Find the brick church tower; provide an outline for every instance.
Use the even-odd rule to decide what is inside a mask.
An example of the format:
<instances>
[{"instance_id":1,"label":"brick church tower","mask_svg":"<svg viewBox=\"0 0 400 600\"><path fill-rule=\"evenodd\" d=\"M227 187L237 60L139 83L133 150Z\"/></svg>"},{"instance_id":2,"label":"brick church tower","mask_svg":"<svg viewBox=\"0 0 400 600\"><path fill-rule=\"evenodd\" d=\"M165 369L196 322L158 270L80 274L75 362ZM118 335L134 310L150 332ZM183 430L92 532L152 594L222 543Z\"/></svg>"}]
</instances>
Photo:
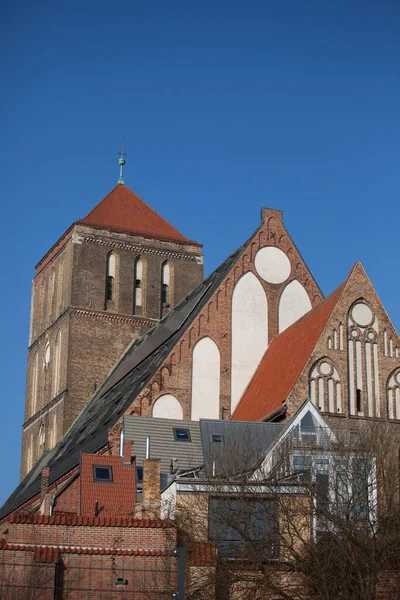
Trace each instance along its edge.
<instances>
[{"instance_id":1,"label":"brick church tower","mask_svg":"<svg viewBox=\"0 0 400 600\"><path fill-rule=\"evenodd\" d=\"M147 331L203 279L203 260L201 245L186 238L123 184L122 167L125 162L123 156L120 160L121 174L117 186L84 218L73 223L36 266L32 289L31 318L28 354L27 381L21 467L22 478L30 470L44 452L52 449L64 435L129 344Z\"/></svg>"}]
</instances>

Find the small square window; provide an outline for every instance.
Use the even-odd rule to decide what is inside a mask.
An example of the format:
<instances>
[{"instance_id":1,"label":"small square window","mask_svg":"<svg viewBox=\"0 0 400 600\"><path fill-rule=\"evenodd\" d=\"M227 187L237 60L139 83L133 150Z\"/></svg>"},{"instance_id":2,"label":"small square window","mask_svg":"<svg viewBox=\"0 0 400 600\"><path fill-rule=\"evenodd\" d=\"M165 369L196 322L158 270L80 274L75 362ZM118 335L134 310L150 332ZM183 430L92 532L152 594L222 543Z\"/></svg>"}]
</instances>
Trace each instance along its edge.
<instances>
[{"instance_id":1,"label":"small square window","mask_svg":"<svg viewBox=\"0 0 400 600\"><path fill-rule=\"evenodd\" d=\"M222 434L213 434L212 433L211 438L212 443L224 443L224 435Z\"/></svg>"},{"instance_id":2,"label":"small square window","mask_svg":"<svg viewBox=\"0 0 400 600\"><path fill-rule=\"evenodd\" d=\"M175 440L178 441L186 441L190 442L191 438L189 429L179 428L173 428L174 436Z\"/></svg>"},{"instance_id":3,"label":"small square window","mask_svg":"<svg viewBox=\"0 0 400 600\"><path fill-rule=\"evenodd\" d=\"M94 476L94 480L100 482L111 482L113 481L112 474L112 467L110 466L96 465L93 466Z\"/></svg>"}]
</instances>

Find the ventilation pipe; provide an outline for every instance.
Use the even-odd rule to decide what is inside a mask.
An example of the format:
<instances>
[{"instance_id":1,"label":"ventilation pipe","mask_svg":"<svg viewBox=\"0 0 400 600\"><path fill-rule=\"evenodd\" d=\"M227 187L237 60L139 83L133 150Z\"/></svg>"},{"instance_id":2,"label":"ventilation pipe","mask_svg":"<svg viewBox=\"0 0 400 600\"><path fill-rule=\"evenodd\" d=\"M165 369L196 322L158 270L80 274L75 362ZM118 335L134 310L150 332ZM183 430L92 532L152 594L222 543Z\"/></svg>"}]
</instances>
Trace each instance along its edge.
<instances>
[{"instance_id":1,"label":"ventilation pipe","mask_svg":"<svg viewBox=\"0 0 400 600\"><path fill-rule=\"evenodd\" d=\"M150 436L146 436L146 459L150 459Z\"/></svg>"}]
</instances>

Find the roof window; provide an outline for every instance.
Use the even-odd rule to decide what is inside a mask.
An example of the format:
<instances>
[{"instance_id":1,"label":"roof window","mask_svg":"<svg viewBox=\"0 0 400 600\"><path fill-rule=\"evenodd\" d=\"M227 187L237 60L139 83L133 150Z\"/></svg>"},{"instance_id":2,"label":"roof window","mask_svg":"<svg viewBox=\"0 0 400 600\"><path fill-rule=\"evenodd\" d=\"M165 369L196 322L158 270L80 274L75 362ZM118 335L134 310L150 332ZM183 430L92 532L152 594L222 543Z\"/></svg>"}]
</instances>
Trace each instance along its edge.
<instances>
[{"instance_id":1,"label":"roof window","mask_svg":"<svg viewBox=\"0 0 400 600\"><path fill-rule=\"evenodd\" d=\"M212 443L224 443L224 435L222 434L211 434L211 439Z\"/></svg>"},{"instance_id":2,"label":"roof window","mask_svg":"<svg viewBox=\"0 0 400 600\"><path fill-rule=\"evenodd\" d=\"M191 439L190 430L185 428L173 428L174 436L175 440L178 441L184 441L191 442Z\"/></svg>"},{"instance_id":3,"label":"roof window","mask_svg":"<svg viewBox=\"0 0 400 600\"><path fill-rule=\"evenodd\" d=\"M93 465L94 480L98 482L111 482L113 481L112 474L112 467L110 466L98 465Z\"/></svg>"}]
</instances>

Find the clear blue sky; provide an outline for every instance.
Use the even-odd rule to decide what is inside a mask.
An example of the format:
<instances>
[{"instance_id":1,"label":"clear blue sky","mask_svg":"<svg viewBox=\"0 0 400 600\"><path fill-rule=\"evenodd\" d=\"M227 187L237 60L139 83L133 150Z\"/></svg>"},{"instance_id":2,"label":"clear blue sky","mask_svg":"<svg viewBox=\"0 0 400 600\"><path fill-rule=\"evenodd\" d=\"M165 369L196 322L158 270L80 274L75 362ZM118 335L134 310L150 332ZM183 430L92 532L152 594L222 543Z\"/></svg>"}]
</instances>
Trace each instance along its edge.
<instances>
[{"instance_id":1,"label":"clear blue sky","mask_svg":"<svg viewBox=\"0 0 400 600\"><path fill-rule=\"evenodd\" d=\"M1 115L0 164L2 207L2 343L0 349L4 383L1 387L3 468L0 486L0 505L19 481L20 440L23 415L31 281L35 264L72 222L83 216L118 182L117 152L124 132L128 158L124 182L186 235L203 243L207 274L244 241L257 226L262 205L283 209L286 225L325 295L343 281L354 261L361 259L398 330L400 326L399 235L400 219L400 4L398 0L329 0L137 2L112 3L103 1L35 2L23 0L17 3L3 2L0 9Z\"/></svg>"}]
</instances>

